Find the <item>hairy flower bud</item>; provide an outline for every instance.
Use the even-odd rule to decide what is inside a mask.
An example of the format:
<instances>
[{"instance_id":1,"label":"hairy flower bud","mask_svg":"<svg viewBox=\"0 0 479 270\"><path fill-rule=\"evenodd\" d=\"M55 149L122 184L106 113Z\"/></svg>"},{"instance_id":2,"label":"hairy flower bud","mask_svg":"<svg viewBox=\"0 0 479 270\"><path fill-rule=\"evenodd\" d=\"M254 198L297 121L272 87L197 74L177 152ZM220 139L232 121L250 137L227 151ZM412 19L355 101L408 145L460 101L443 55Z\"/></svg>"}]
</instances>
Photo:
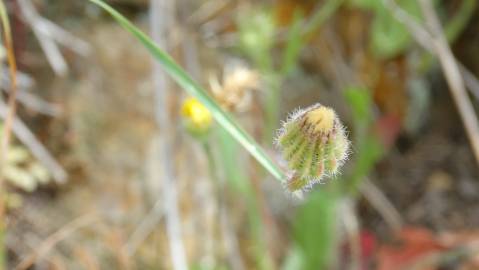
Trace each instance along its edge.
<instances>
[{"instance_id":1,"label":"hairy flower bud","mask_svg":"<svg viewBox=\"0 0 479 270\"><path fill-rule=\"evenodd\" d=\"M283 157L287 162L288 166L293 172L292 176L288 181L287 186L290 191L294 191L299 190L321 180L324 175L331 176L336 174L339 168L347 158L350 144L348 140L343 126L334 111L330 108L317 104L304 110L300 110L290 116L281 129L277 138L277 145L281 148Z\"/></svg>"}]
</instances>

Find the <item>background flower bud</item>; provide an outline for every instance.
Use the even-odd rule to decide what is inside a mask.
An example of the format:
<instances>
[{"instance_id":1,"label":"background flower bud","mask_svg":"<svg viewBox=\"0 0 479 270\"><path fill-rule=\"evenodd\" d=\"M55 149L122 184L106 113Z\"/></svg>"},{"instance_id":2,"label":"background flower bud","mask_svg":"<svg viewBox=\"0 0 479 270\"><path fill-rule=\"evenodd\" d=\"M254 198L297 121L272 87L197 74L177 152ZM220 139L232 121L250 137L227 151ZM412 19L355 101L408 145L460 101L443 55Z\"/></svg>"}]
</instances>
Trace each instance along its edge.
<instances>
[{"instance_id":1,"label":"background flower bud","mask_svg":"<svg viewBox=\"0 0 479 270\"><path fill-rule=\"evenodd\" d=\"M197 100L193 98L187 98L183 103L181 112L184 119L185 126L189 133L195 136L202 136L206 134L209 130L213 121L212 116L209 110L202 104Z\"/></svg>"}]
</instances>

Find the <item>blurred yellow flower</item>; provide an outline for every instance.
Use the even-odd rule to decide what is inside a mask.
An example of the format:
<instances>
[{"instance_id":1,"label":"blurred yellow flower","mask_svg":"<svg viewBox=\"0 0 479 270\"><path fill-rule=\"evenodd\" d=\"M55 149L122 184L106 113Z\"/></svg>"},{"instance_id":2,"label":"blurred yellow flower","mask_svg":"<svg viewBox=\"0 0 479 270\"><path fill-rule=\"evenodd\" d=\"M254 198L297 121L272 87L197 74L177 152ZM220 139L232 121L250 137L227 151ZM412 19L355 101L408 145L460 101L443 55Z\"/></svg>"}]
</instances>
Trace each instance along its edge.
<instances>
[{"instance_id":1,"label":"blurred yellow flower","mask_svg":"<svg viewBox=\"0 0 479 270\"><path fill-rule=\"evenodd\" d=\"M208 131L212 123L212 116L209 110L202 104L194 98L191 97L186 99L183 103L181 111L182 115L186 121L186 126L188 130L195 135L201 135Z\"/></svg>"}]
</instances>

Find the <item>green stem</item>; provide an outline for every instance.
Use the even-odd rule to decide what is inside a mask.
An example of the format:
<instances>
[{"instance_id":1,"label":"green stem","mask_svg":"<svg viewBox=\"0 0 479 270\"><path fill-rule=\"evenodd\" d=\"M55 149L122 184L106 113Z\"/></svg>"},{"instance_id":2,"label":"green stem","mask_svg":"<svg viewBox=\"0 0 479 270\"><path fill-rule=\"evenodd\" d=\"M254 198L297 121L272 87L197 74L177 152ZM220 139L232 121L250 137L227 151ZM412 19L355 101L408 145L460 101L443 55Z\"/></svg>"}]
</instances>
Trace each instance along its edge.
<instances>
[{"instance_id":1,"label":"green stem","mask_svg":"<svg viewBox=\"0 0 479 270\"><path fill-rule=\"evenodd\" d=\"M248 214L250 222L251 230L255 244L255 252L257 267L259 269L268 269L270 267L264 266L266 257L266 261L271 260L267 251L265 245L263 241L261 241L264 229L261 220L258 208L258 203L255 197L256 196L252 196L253 191L250 185L248 185L249 192L247 192L248 199L247 200ZM216 185L216 190L218 194L218 200L221 209L222 206L225 202L224 199L224 195L225 191L224 184L218 175L218 167L215 159L213 153L211 145L207 142L203 142L202 146L206 156L208 164L209 174L213 181L213 184Z\"/></svg>"},{"instance_id":2,"label":"green stem","mask_svg":"<svg viewBox=\"0 0 479 270\"><path fill-rule=\"evenodd\" d=\"M208 163L208 167L210 176L213 180L215 184L219 185L219 178L216 172L217 171L216 166L217 168L215 161L212 150L209 143L208 142L204 142L202 143L203 149L207 158Z\"/></svg>"},{"instance_id":3,"label":"green stem","mask_svg":"<svg viewBox=\"0 0 479 270\"><path fill-rule=\"evenodd\" d=\"M447 39L450 43L455 41L459 35L464 29L471 18L477 5L477 0L463 0L461 5L457 13L446 25L444 30Z\"/></svg>"},{"instance_id":4,"label":"green stem","mask_svg":"<svg viewBox=\"0 0 479 270\"><path fill-rule=\"evenodd\" d=\"M312 34L314 32L337 11L342 4L343 4L344 0L328 0L327 2L320 7L319 11L315 13L309 22L304 28L303 34L307 36L308 35Z\"/></svg>"},{"instance_id":5,"label":"green stem","mask_svg":"<svg viewBox=\"0 0 479 270\"><path fill-rule=\"evenodd\" d=\"M266 102L265 107L266 116L265 125L263 136L263 142L268 143L266 142L271 142L274 137L274 131L278 125L279 119L279 113L281 97L281 89L280 87L281 83L281 79L273 75L268 79L269 81L268 85L269 87L267 94Z\"/></svg>"}]
</instances>

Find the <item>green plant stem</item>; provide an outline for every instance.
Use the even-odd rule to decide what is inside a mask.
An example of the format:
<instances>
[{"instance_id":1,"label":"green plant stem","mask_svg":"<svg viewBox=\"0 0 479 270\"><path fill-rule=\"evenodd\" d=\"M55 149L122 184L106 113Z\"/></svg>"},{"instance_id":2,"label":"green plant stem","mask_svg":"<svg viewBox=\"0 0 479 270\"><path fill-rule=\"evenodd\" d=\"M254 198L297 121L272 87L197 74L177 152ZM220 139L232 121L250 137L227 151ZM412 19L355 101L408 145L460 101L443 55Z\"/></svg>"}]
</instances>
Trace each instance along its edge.
<instances>
[{"instance_id":1,"label":"green plant stem","mask_svg":"<svg viewBox=\"0 0 479 270\"><path fill-rule=\"evenodd\" d=\"M236 121L218 105L200 85L195 81L165 52L160 48L143 32L136 27L123 16L110 6L101 0L88 0L103 9L107 12L123 27L137 38L148 50L162 66L165 71L190 95L197 99L210 110L214 118L220 125L223 128L249 152L257 161L279 181L283 181L287 178L284 173L271 159L254 139L238 125Z\"/></svg>"},{"instance_id":2,"label":"green plant stem","mask_svg":"<svg viewBox=\"0 0 479 270\"><path fill-rule=\"evenodd\" d=\"M342 4L343 4L344 0L328 0L327 2L322 5L321 6L318 12L316 12L304 28L303 35L307 36L315 32L318 28L322 26L324 22L328 20L339 8Z\"/></svg>"},{"instance_id":3,"label":"green plant stem","mask_svg":"<svg viewBox=\"0 0 479 270\"><path fill-rule=\"evenodd\" d=\"M265 262L265 256L269 256L268 252L266 251L265 244L261 239L262 239L263 226L258 209L258 203L256 199L253 195L252 187L248 184L248 190L250 191L245 194L250 198L247 200L248 213L251 229L255 243L255 253L257 265L257 269L268 269L270 267L264 266ZM213 181L213 184L216 185L216 189L215 189L218 194L218 200L221 209L222 206L225 203L224 198L224 188L223 183L218 175L218 167L215 159L213 153L211 145L207 142L203 142L202 144L207 160L208 164L209 174ZM268 257L267 259L272 260Z\"/></svg>"},{"instance_id":4,"label":"green plant stem","mask_svg":"<svg viewBox=\"0 0 479 270\"><path fill-rule=\"evenodd\" d=\"M215 183L216 185L218 181L218 177L216 173L216 167L214 157L209 143L207 142L203 142L202 145L204 151L207 158L208 166L210 177L212 177Z\"/></svg>"},{"instance_id":5,"label":"green plant stem","mask_svg":"<svg viewBox=\"0 0 479 270\"><path fill-rule=\"evenodd\" d=\"M446 25L444 30L446 37L449 42L453 42L457 39L459 35L464 29L471 18L477 5L477 0L462 0L462 4L457 12L454 16Z\"/></svg>"},{"instance_id":6,"label":"green plant stem","mask_svg":"<svg viewBox=\"0 0 479 270\"><path fill-rule=\"evenodd\" d=\"M212 181L213 191L213 196L212 194L213 200L217 201L219 211L217 212L219 213L216 219L218 224L221 224L221 213L224 206L224 187L222 182L218 174L218 168L216 164L211 145L207 140L202 142L202 146L207 159L209 175ZM214 248L210 251L214 253L209 255L213 255L215 252Z\"/></svg>"},{"instance_id":7,"label":"green plant stem","mask_svg":"<svg viewBox=\"0 0 479 270\"><path fill-rule=\"evenodd\" d=\"M281 87L280 87L282 79L278 76L271 75L268 79L268 84L269 88L267 94L265 105L265 110L266 116L265 125L263 133L263 142L266 143L270 142L271 143L274 137L274 131L278 125L279 119L279 114L281 95Z\"/></svg>"}]
</instances>

